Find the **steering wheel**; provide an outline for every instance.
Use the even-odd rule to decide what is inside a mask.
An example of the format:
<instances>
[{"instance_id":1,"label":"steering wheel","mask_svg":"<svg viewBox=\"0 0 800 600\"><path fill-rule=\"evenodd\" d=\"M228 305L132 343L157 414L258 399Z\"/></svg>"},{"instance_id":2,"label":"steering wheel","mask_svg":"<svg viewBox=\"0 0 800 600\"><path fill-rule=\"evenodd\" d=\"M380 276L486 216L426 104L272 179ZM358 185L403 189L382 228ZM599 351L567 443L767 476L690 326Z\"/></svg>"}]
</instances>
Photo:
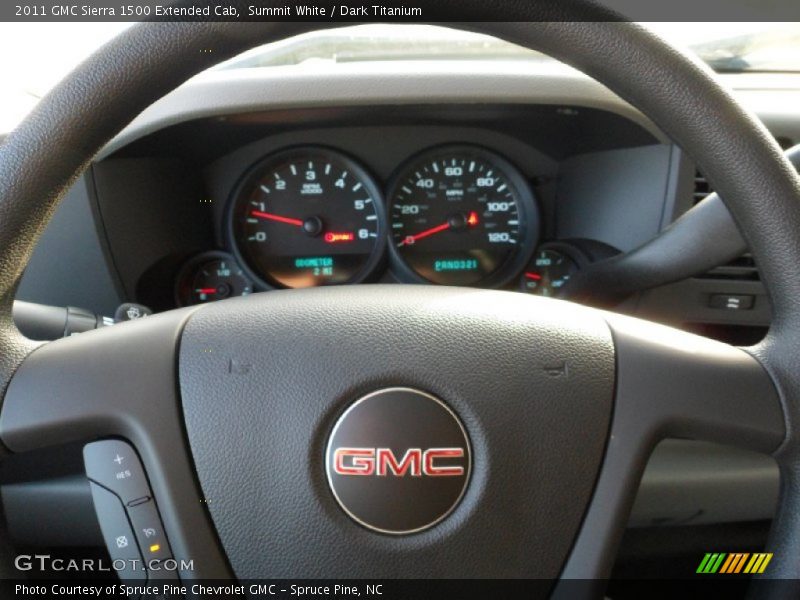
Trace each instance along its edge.
<instances>
[{"instance_id":1,"label":"steering wheel","mask_svg":"<svg viewBox=\"0 0 800 600\"><path fill-rule=\"evenodd\" d=\"M130 442L140 457L175 557L193 560L194 570L180 573L183 578L364 577L520 577L556 580L599 580L607 577L646 461L655 444L668 436L702 439L773 454L781 466L781 498L769 545L775 557L764 576L800 579L800 462L797 423L800 400L800 181L766 130L721 88L708 69L635 24L622 22L587 1L552 2L514 4L518 18L537 22L455 24L550 54L599 80L642 111L695 158L731 210L757 260L774 309L773 324L764 342L744 350L643 321L564 302L505 292L426 286L372 285L271 292L158 315L42 345L21 338L11 319L12 297L34 246L59 200L101 147L145 107L202 69L256 45L326 25L302 23L152 23L135 26L93 55L47 96L0 148L0 386L3 392L0 437L9 452L23 452L70 442L119 437ZM479 14L480 0L458 3L459 15ZM424 522L393 523L394 514L412 519L421 510ZM446 492L447 506L431 507Z\"/></svg>"}]
</instances>

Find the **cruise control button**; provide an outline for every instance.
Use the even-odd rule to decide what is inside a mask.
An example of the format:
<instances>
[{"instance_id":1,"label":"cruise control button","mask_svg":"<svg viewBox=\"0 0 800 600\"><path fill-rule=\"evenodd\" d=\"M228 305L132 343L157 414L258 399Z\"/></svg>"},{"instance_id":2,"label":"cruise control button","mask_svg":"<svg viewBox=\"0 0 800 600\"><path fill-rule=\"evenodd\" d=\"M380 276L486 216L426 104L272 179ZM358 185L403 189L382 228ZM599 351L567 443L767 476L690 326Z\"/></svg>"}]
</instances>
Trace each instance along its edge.
<instances>
[{"instance_id":1,"label":"cruise control button","mask_svg":"<svg viewBox=\"0 0 800 600\"><path fill-rule=\"evenodd\" d=\"M127 508L134 532L146 564L154 560L159 561L172 557L171 553L156 506L153 500Z\"/></svg>"},{"instance_id":2,"label":"cruise control button","mask_svg":"<svg viewBox=\"0 0 800 600\"><path fill-rule=\"evenodd\" d=\"M91 491L98 520L109 555L121 580L142 580L147 578L147 573L132 530L123 506L117 496L100 486L90 482Z\"/></svg>"},{"instance_id":3,"label":"cruise control button","mask_svg":"<svg viewBox=\"0 0 800 600\"><path fill-rule=\"evenodd\" d=\"M143 496L145 497L138 498L127 503L127 505L131 507L140 504L150 501L151 498L147 496Z\"/></svg>"},{"instance_id":4,"label":"cruise control button","mask_svg":"<svg viewBox=\"0 0 800 600\"><path fill-rule=\"evenodd\" d=\"M125 504L146 497L152 497L142 466L134 449L128 443L118 440L103 440L85 445L83 451L86 474L88 478L116 493Z\"/></svg>"}]
</instances>

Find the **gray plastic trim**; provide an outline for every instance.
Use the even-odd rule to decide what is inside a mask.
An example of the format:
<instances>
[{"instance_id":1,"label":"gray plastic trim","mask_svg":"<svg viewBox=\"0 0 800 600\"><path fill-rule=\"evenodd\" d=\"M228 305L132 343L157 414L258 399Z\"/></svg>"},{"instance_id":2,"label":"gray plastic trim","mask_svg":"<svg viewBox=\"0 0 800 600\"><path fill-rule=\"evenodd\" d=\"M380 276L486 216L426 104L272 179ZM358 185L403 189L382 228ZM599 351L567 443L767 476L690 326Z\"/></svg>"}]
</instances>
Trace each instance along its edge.
<instances>
[{"instance_id":1,"label":"gray plastic trim","mask_svg":"<svg viewBox=\"0 0 800 600\"><path fill-rule=\"evenodd\" d=\"M100 546L104 542L92 507L91 493L88 480L83 475L68 475L40 481L18 482L0 486L0 495L11 538L16 542L24 545L45 548L59 547Z\"/></svg>"},{"instance_id":2,"label":"gray plastic trim","mask_svg":"<svg viewBox=\"0 0 800 600\"><path fill-rule=\"evenodd\" d=\"M93 212L90 175L85 175L77 180L62 201L35 248L21 281L15 299L44 304L84 307L97 314L113 314L114 310L123 300L117 290L116 272L103 248L102 230Z\"/></svg>"},{"instance_id":3,"label":"gray plastic trim","mask_svg":"<svg viewBox=\"0 0 800 600\"><path fill-rule=\"evenodd\" d=\"M747 245L727 207L717 193L712 193L680 217L659 235L627 253L596 263L576 274L566 288L571 297L597 305L613 304L636 292L679 281L705 272L736 258L746 252ZM800 144L785 151L786 157L796 169L800 168Z\"/></svg>"},{"instance_id":4,"label":"gray plastic trim","mask_svg":"<svg viewBox=\"0 0 800 600\"><path fill-rule=\"evenodd\" d=\"M774 516L778 500L779 476L777 464L772 457L749 451L700 441L671 439L663 441L655 449L647 464L628 523L629 528L767 521Z\"/></svg>"},{"instance_id":5,"label":"gray plastic trim","mask_svg":"<svg viewBox=\"0 0 800 600\"><path fill-rule=\"evenodd\" d=\"M141 137L168 126L199 118L281 108L458 103L564 104L602 109L618 114L640 125L662 143L670 142L651 121L598 82L565 65L549 60L535 61L396 61L388 71L384 62L305 65L301 68L247 69L208 71L193 78L149 107L107 145L96 159L101 159Z\"/></svg>"}]
</instances>

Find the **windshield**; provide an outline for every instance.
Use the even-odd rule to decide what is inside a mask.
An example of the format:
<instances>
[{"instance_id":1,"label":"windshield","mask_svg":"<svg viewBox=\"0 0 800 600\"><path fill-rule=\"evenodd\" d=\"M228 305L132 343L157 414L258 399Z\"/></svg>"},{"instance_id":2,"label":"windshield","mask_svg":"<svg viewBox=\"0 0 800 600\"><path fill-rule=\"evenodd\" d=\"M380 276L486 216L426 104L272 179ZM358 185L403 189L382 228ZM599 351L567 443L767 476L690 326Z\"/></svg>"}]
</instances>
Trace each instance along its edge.
<instances>
[{"instance_id":1,"label":"windshield","mask_svg":"<svg viewBox=\"0 0 800 600\"><path fill-rule=\"evenodd\" d=\"M257 48L221 65L215 69L233 69L307 65L323 61L333 63L412 60L551 60L535 52L487 36L427 25L363 25L306 34ZM8 131L28 113L42 96L77 64L101 45L131 25L127 23L0 23L0 54L14 59L0 61L0 131ZM673 43L688 48L719 72L770 71L800 72L800 23L650 23L646 25Z\"/></svg>"},{"instance_id":2,"label":"windshield","mask_svg":"<svg viewBox=\"0 0 800 600\"><path fill-rule=\"evenodd\" d=\"M541 54L489 36L431 26L409 25L365 25L335 30L310 33L257 48L225 64L219 68L244 68L295 65L310 61L350 62L412 60L535 60L544 58ZM800 23L650 23L646 25L675 44L687 47L718 71L800 71Z\"/></svg>"}]
</instances>

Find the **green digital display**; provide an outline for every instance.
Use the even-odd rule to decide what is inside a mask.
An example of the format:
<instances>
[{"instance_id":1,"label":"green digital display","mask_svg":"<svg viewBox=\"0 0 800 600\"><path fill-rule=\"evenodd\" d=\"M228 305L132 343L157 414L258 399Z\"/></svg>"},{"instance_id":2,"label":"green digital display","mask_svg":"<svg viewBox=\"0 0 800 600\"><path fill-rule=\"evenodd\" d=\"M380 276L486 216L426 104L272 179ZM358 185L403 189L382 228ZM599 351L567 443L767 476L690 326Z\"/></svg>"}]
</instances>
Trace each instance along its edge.
<instances>
[{"instance_id":1,"label":"green digital display","mask_svg":"<svg viewBox=\"0 0 800 600\"><path fill-rule=\"evenodd\" d=\"M319 268L332 267L334 262L332 257L301 257L295 259L295 268Z\"/></svg>"},{"instance_id":2,"label":"green digital display","mask_svg":"<svg viewBox=\"0 0 800 600\"><path fill-rule=\"evenodd\" d=\"M329 277L334 275L334 259L330 256L321 256L319 257L301 257L295 258L294 265L296 269L310 270L314 277Z\"/></svg>"},{"instance_id":3,"label":"green digital display","mask_svg":"<svg viewBox=\"0 0 800 600\"><path fill-rule=\"evenodd\" d=\"M478 269L478 261L475 259L455 259L451 260L436 260L434 263L434 268L435 272L469 271L473 271Z\"/></svg>"}]
</instances>

